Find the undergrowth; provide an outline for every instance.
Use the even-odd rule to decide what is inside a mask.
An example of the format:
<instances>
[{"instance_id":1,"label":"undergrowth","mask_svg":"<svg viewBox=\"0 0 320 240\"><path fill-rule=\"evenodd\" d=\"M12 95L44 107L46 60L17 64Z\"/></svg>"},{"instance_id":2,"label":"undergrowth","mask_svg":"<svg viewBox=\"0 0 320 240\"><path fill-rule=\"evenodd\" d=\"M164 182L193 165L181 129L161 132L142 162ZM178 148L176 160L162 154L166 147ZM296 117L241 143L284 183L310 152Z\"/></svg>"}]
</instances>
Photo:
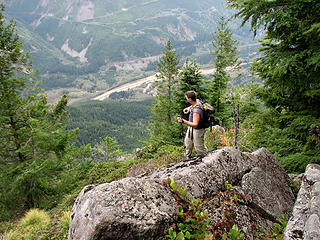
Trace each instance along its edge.
<instances>
[{"instance_id":1,"label":"undergrowth","mask_svg":"<svg viewBox=\"0 0 320 240\"><path fill-rule=\"evenodd\" d=\"M182 240L186 239L195 240L242 240L247 239L236 223L233 208L234 204L243 203L247 201L247 196L238 195L233 189L232 185L226 181L225 184L226 191L223 193L221 192L217 195L221 195L225 194L225 196L217 196L218 198L222 197L224 200L221 206L222 212L222 216L220 222L212 223L209 217L208 211L205 209L206 203L199 199L194 200L191 196L187 200L188 189L181 188L171 177L166 180L163 180L162 183L170 188L173 193L176 200L178 218L178 222L174 223L166 236L166 239L171 240ZM284 215L278 219L279 223L274 223L273 227L268 233L265 229L252 226L252 235L255 240L281 240L287 223L286 217Z\"/></svg>"}]
</instances>

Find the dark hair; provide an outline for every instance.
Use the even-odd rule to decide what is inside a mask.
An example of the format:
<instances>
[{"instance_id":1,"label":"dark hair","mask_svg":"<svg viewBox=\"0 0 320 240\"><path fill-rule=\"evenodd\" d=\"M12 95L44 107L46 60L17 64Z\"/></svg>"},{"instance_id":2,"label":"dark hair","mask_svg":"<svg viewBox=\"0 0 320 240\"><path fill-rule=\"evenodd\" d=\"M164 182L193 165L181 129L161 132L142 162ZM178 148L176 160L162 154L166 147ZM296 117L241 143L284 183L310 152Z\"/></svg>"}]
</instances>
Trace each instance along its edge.
<instances>
[{"instance_id":1,"label":"dark hair","mask_svg":"<svg viewBox=\"0 0 320 240\"><path fill-rule=\"evenodd\" d=\"M194 101L196 101L197 97L197 95L195 91L191 90L189 91L188 91L184 94L189 98L190 98Z\"/></svg>"}]
</instances>

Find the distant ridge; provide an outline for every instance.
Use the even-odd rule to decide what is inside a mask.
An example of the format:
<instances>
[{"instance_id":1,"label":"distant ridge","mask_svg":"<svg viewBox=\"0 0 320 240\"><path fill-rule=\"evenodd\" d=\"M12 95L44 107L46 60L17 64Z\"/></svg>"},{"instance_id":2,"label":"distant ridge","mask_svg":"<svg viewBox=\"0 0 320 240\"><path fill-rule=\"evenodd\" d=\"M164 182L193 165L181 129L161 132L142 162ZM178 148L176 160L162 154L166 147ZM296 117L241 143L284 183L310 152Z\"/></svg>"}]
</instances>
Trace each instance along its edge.
<instances>
[{"instance_id":1,"label":"distant ridge","mask_svg":"<svg viewBox=\"0 0 320 240\"><path fill-rule=\"evenodd\" d=\"M24 44L24 48L30 51L35 68L39 69L39 77L42 81L45 89L51 92L50 97L54 98L64 93L68 93L74 98L85 95L93 98L97 92L112 88L118 85L155 74L157 58L162 53L165 43L170 39L183 60L184 56L193 58L202 65L210 64L210 45L220 16L231 16L231 12L224 7L224 0L173 1L169 0L127 0L123 1L73 0L40 1L32 0L3 0L8 18L14 18L18 25L18 31ZM249 45L257 43L249 32L249 28L239 28L240 24L235 19L230 26L234 33L234 37L243 45L248 45L248 49L241 49L243 58L251 52L257 48ZM123 63L124 68L116 63Z\"/></svg>"}]
</instances>

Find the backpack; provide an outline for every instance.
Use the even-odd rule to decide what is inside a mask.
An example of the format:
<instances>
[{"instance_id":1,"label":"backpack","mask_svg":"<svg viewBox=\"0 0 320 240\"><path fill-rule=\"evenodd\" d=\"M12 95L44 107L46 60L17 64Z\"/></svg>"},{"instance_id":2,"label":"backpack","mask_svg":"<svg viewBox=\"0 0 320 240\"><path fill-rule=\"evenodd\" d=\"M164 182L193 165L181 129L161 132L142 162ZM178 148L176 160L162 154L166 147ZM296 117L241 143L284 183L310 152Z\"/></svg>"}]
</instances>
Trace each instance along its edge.
<instances>
[{"instance_id":1,"label":"backpack","mask_svg":"<svg viewBox=\"0 0 320 240\"><path fill-rule=\"evenodd\" d=\"M207 128L210 127L210 131L212 127L212 123L214 122L214 114L215 110L213 106L212 106L208 103L204 103L203 106L203 115L202 126L203 128Z\"/></svg>"},{"instance_id":2,"label":"backpack","mask_svg":"<svg viewBox=\"0 0 320 240\"><path fill-rule=\"evenodd\" d=\"M203 119L201 119L198 127L196 128L199 129L206 128L210 127L210 132L212 127L212 126L215 121L214 114L215 110L213 106L212 106L208 103L203 103L202 106L204 106L200 109L203 111Z\"/></svg>"}]
</instances>

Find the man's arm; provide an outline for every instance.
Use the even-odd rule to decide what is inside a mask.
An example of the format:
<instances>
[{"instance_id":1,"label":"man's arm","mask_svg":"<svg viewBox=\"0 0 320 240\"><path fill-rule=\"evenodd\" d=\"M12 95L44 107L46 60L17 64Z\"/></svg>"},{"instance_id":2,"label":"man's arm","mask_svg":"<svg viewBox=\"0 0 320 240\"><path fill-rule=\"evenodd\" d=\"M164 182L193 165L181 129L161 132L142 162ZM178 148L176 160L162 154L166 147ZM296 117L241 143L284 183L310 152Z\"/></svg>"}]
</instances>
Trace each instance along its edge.
<instances>
[{"instance_id":1,"label":"man's arm","mask_svg":"<svg viewBox=\"0 0 320 240\"><path fill-rule=\"evenodd\" d=\"M200 119L200 115L199 113L195 113L194 111L193 116L193 122L188 121L183 119L180 117L178 117L178 121L181 122L182 122L189 126L194 128L198 127Z\"/></svg>"}]
</instances>

